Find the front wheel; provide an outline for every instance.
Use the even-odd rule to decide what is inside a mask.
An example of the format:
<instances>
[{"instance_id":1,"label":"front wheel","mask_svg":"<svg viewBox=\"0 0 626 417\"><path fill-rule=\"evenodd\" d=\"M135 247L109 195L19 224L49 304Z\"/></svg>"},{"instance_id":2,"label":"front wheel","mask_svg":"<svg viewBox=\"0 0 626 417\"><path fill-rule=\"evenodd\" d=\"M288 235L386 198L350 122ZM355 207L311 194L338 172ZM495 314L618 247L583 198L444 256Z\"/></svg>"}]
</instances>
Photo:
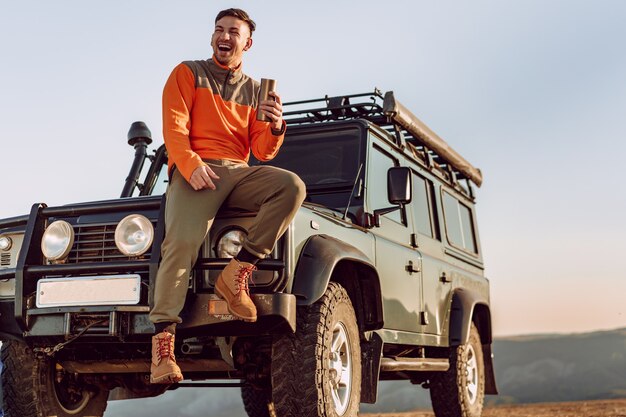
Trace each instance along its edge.
<instances>
[{"instance_id":1,"label":"front wheel","mask_svg":"<svg viewBox=\"0 0 626 417\"><path fill-rule=\"evenodd\" d=\"M31 350L25 343L18 341L3 342L1 355L4 366L2 372L2 384L4 391L4 407L5 417L75 417L82 416L99 417L103 415L107 404L108 390L85 382L81 376L65 372L61 366L52 358L37 359Z\"/></svg>"},{"instance_id":2,"label":"front wheel","mask_svg":"<svg viewBox=\"0 0 626 417\"><path fill-rule=\"evenodd\" d=\"M271 398L271 388L264 386L256 386L248 382L246 382L241 388L241 395L244 407L245 410L249 417L275 417L273 411L273 404Z\"/></svg>"},{"instance_id":3,"label":"front wheel","mask_svg":"<svg viewBox=\"0 0 626 417\"><path fill-rule=\"evenodd\" d=\"M470 330L469 340L464 344L450 350L450 368L447 372L437 374L430 382L430 393L433 409L437 417L480 417L482 412L485 393L485 387L484 364L481 340L476 326L472 322Z\"/></svg>"},{"instance_id":4,"label":"front wheel","mask_svg":"<svg viewBox=\"0 0 626 417\"><path fill-rule=\"evenodd\" d=\"M361 382L360 340L355 313L350 299L346 291L340 284L331 282L323 296L313 305L300 308L297 317L297 330L295 335L290 334L282 336L274 342L272 352L272 396L277 415L311 417L349 417L356 416L359 410Z\"/></svg>"}]
</instances>

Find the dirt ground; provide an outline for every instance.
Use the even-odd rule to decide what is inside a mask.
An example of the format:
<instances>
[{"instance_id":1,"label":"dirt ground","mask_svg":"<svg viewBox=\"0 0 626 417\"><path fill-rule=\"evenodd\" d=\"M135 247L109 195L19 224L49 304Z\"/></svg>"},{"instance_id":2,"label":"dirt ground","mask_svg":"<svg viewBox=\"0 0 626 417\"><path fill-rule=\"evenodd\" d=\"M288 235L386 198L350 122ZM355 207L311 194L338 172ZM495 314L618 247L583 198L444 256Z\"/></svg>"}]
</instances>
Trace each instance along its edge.
<instances>
[{"instance_id":1,"label":"dirt ground","mask_svg":"<svg viewBox=\"0 0 626 417\"><path fill-rule=\"evenodd\" d=\"M521 405L505 405L493 406L485 408L481 417L626 417L626 399L620 400L607 400L576 402L554 403L525 404ZM387 413L361 414L362 417L435 417L431 411L419 411L400 413Z\"/></svg>"}]
</instances>

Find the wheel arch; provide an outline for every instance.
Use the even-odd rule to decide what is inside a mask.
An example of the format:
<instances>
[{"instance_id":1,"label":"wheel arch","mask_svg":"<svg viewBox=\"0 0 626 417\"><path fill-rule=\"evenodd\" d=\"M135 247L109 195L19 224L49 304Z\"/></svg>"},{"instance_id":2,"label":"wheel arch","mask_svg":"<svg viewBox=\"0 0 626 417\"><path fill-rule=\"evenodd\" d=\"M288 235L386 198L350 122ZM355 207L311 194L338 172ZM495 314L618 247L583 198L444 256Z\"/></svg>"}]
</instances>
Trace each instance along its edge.
<instances>
[{"instance_id":1,"label":"wheel arch","mask_svg":"<svg viewBox=\"0 0 626 417\"><path fill-rule=\"evenodd\" d=\"M312 236L306 242L300 254L295 271L292 292L297 298L298 305L310 305L316 302L324 293L330 281L338 282L345 288L353 303L361 331L375 330L383 327L383 315L380 283L377 271L368 258L363 252L353 246L330 236L321 234Z\"/></svg>"},{"instance_id":2,"label":"wheel arch","mask_svg":"<svg viewBox=\"0 0 626 417\"><path fill-rule=\"evenodd\" d=\"M469 291L460 290L455 292L452 298L450 318L450 346L457 346L465 343L469 340L470 327L472 323L476 326L480 337L482 346L485 370L485 394L498 394L497 390L493 365L493 357L491 349L491 345L493 341L491 313L488 301Z\"/></svg>"},{"instance_id":3,"label":"wheel arch","mask_svg":"<svg viewBox=\"0 0 626 417\"><path fill-rule=\"evenodd\" d=\"M466 343L469 337L470 324L474 322L478 329L483 344L488 344L492 343L491 318L489 307L486 300L474 293L460 289L455 291L452 297L450 313L450 346L457 346Z\"/></svg>"}]
</instances>

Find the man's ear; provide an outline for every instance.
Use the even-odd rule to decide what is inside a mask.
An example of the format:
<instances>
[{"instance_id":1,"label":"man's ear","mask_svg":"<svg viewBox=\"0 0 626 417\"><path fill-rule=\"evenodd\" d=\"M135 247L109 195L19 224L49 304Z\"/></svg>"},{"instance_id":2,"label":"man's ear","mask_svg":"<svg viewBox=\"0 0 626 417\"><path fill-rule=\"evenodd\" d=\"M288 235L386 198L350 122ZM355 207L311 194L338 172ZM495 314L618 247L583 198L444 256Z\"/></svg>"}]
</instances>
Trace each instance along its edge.
<instances>
[{"instance_id":1,"label":"man's ear","mask_svg":"<svg viewBox=\"0 0 626 417\"><path fill-rule=\"evenodd\" d=\"M246 42L246 44L243 50L246 51L250 49L253 43L253 42L252 38L248 38Z\"/></svg>"}]
</instances>

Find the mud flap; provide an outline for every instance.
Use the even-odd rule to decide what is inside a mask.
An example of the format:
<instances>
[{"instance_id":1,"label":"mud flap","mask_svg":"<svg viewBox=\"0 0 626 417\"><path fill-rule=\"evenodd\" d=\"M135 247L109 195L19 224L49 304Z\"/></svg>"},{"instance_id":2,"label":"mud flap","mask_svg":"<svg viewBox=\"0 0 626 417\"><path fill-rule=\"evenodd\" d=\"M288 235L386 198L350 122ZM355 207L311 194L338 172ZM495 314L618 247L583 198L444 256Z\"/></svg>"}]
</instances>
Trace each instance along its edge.
<instances>
[{"instance_id":1,"label":"mud flap","mask_svg":"<svg viewBox=\"0 0 626 417\"><path fill-rule=\"evenodd\" d=\"M382 354L383 342L381 338L377 333L373 333L370 340L361 342L362 369L361 390L361 402L373 404L377 401L377 389L378 385L381 359Z\"/></svg>"}]
</instances>

